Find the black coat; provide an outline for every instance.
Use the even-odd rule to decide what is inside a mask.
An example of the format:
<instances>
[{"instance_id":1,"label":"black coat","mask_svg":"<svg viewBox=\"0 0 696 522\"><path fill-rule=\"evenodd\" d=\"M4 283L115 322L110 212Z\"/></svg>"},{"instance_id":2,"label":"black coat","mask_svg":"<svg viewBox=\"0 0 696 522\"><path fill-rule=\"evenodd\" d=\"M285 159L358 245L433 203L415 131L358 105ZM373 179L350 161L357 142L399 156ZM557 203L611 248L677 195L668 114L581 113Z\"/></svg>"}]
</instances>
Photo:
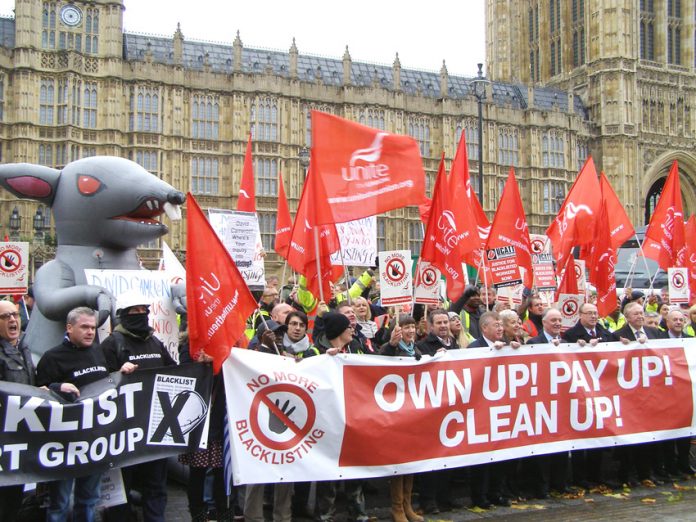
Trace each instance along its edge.
<instances>
[{"instance_id":1,"label":"black coat","mask_svg":"<svg viewBox=\"0 0 696 522\"><path fill-rule=\"evenodd\" d=\"M483 336L477 338L468 345L467 348L488 348L489 346L487 342Z\"/></svg>"},{"instance_id":2,"label":"black coat","mask_svg":"<svg viewBox=\"0 0 696 522\"><path fill-rule=\"evenodd\" d=\"M579 320L573 327L561 334L561 337L564 342L571 343L577 343L579 339L589 342L593 339ZM620 340L613 333L598 323L595 327L595 338L599 339L600 342L612 342Z\"/></svg>"},{"instance_id":3,"label":"black coat","mask_svg":"<svg viewBox=\"0 0 696 522\"><path fill-rule=\"evenodd\" d=\"M526 343L527 344L531 345L532 344L549 344L549 342L544 332L542 331L539 335L529 338Z\"/></svg>"},{"instance_id":4,"label":"black coat","mask_svg":"<svg viewBox=\"0 0 696 522\"><path fill-rule=\"evenodd\" d=\"M628 323L621 328L615 331L614 334L618 340L620 338L625 338L631 341L635 341L636 339L631 328ZM665 333L656 328L643 326L645 327L642 328L645 333L648 339L659 339L664 338L663 335Z\"/></svg>"},{"instance_id":5,"label":"black coat","mask_svg":"<svg viewBox=\"0 0 696 522\"><path fill-rule=\"evenodd\" d=\"M446 346L442 343L438 337L431 333L429 333L426 337L417 343L417 347L423 355L434 355L440 348L453 349L458 349L460 348L455 339L451 338L452 342L450 346Z\"/></svg>"}]
</instances>

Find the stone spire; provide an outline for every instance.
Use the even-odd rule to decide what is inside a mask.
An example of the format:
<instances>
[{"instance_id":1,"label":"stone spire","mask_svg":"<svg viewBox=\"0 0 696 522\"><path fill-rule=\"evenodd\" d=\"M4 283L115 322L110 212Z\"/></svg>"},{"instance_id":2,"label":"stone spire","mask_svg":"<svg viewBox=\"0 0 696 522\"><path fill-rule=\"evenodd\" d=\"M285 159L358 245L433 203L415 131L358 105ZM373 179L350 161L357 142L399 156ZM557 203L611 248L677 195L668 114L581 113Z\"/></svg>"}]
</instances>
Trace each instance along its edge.
<instances>
[{"instance_id":1,"label":"stone spire","mask_svg":"<svg viewBox=\"0 0 696 522\"><path fill-rule=\"evenodd\" d=\"M395 90L401 90L401 80L400 76L401 70L401 64L399 58L398 52L397 51L393 65L393 86Z\"/></svg>"},{"instance_id":2,"label":"stone spire","mask_svg":"<svg viewBox=\"0 0 696 522\"><path fill-rule=\"evenodd\" d=\"M289 52L289 72L291 78L297 78L298 74L298 59L299 53L296 44L295 38L293 37L291 46Z\"/></svg>"},{"instance_id":3,"label":"stone spire","mask_svg":"<svg viewBox=\"0 0 696 522\"><path fill-rule=\"evenodd\" d=\"M446 98L448 95L448 71L444 60L443 58L442 66L440 70L440 94L441 98Z\"/></svg>"},{"instance_id":4,"label":"stone spire","mask_svg":"<svg viewBox=\"0 0 696 522\"><path fill-rule=\"evenodd\" d=\"M180 23L177 23L177 27L173 37L173 59L174 63L178 64L182 64L183 58L183 48L184 36L181 29Z\"/></svg>"},{"instance_id":5,"label":"stone spire","mask_svg":"<svg viewBox=\"0 0 696 522\"><path fill-rule=\"evenodd\" d=\"M242 51L243 45L240 36L239 30L238 29L235 39L233 43L233 55L234 61L233 63L234 71L237 72L241 71L242 67Z\"/></svg>"},{"instance_id":6,"label":"stone spire","mask_svg":"<svg viewBox=\"0 0 696 522\"><path fill-rule=\"evenodd\" d=\"M352 61L347 44L345 50L343 57L343 85L351 85L351 79Z\"/></svg>"}]
</instances>

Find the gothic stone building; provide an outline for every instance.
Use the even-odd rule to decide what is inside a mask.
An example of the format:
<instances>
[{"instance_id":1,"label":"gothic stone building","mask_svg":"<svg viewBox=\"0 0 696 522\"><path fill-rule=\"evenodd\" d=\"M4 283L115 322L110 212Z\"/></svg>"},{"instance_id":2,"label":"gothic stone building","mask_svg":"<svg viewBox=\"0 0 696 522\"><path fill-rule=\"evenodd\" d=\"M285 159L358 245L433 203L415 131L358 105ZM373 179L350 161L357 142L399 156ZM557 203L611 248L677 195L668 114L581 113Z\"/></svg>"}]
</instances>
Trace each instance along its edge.
<instances>
[{"instance_id":1,"label":"gothic stone building","mask_svg":"<svg viewBox=\"0 0 696 522\"><path fill-rule=\"evenodd\" d=\"M541 233L552 219L588 153L605 170L636 224L642 224L644 204L655 194L672 158L681 159L687 212L695 208L694 93L693 6L682 5L678 22L667 14L665 1L646 2L651 10L638 9L637 1L572 2L574 10L567 12L569 1L488 1L487 61L490 78L483 102L483 143L478 141L478 103L468 78L449 75L444 62L439 72L402 69L397 55L392 66L353 62L347 48L342 58L327 58L300 54L294 40L287 52L245 48L238 34L231 45L187 39L178 27L168 37L123 32L124 0L16 0L14 18L0 19L0 161L37 163L58 168L73 160L96 154L129 157L182 191L192 191L203 207L235 208L248 132L252 133L258 211L264 245L271 252L274 231L278 173L282 172L291 209L296 208L303 183L307 151L311 144L310 110L319 109L391 132L412 135L419 143L430 193L442 150L450 164L462 132L467 137L470 169L475 186L483 171L483 206L492 217L510 167L515 167L531 230ZM378 218L378 241L381 249L406 248L418 253L423 233L416 208L403 208ZM0 195L0 233L9 233L9 216L16 206L22 219L19 237L30 238L37 204L16 199L4 191ZM175 251L185 248L185 225L174 222L167 240ZM678 25L682 42L668 53L666 31ZM648 56L643 57L643 24L650 35ZM275 254L268 255L267 268L273 271L281 266ZM143 251L157 257L156 243ZM483 146L483 165L478 162L478 149Z\"/></svg>"}]
</instances>

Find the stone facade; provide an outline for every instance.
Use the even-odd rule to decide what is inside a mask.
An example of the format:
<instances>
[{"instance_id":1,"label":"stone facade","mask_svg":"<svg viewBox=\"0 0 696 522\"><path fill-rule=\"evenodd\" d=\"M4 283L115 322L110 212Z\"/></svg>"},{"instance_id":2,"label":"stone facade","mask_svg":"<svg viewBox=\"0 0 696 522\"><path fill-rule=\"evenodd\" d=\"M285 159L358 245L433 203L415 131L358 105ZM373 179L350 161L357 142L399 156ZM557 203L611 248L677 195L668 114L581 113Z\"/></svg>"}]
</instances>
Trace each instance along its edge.
<instances>
[{"instance_id":1,"label":"stone facade","mask_svg":"<svg viewBox=\"0 0 696 522\"><path fill-rule=\"evenodd\" d=\"M324 110L387 131L414 136L420 145L430 195L442 150L450 165L461 133L466 133L472 178L476 183L479 170L477 126L478 103L469 84L472 79L449 75L444 62L439 72L402 69L397 55L392 65L353 62L347 47L343 57L327 58L300 54L293 40L287 52L245 48L238 33L232 45L186 39L181 28L173 28L171 37L123 33L123 0L62 1L16 0L15 19L0 19L0 161L39 163L58 168L85 155L115 155L130 158L181 190L193 192L204 208L235 208L248 132L252 132L259 216L263 239L269 252L274 230L278 172L282 172L291 209L296 209L304 178L302 151L311 146L310 109ZM532 83L519 67L521 43L494 32L489 24L488 46L491 77L483 104L483 206L492 218L510 167L514 165L532 232L544 231L589 153L595 155L622 197L627 197L635 220L647 189L635 185L639 166L663 164L667 138L671 147L678 136L656 133L644 137L637 77L659 70L656 64L642 70L624 56L603 57L593 75L570 73ZM416 208L404 208L378 218L378 240L382 249L408 248L419 252L422 233ZM1 233L9 233L8 218L16 205L22 217L21 237L31 237L36 203L17 200L4 191L0 195ZM489 1L489 14L505 15L506 24L497 24L496 31L516 34L520 13L505 11L530 3ZM666 120L668 101L657 87L673 81L680 85L693 81L693 67L652 80ZM174 222L167 240L175 251L185 247L185 225ZM269 271L279 271L282 264L273 252L267 259ZM609 116L603 108L610 102L626 117ZM693 137L693 113L689 112L689 134ZM143 253L157 256L155 243ZM655 179L663 168L652 167Z\"/></svg>"},{"instance_id":2,"label":"stone facade","mask_svg":"<svg viewBox=\"0 0 696 522\"><path fill-rule=\"evenodd\" d=\"M636 225L645 224L673 160L679 160L681 184L686 217L696 209L696 3L692 1L670 0L519 0L513 1L487 0L487 60L492 80L558 87L583 99L591 124L591 150L599 169L604 170Z\"/></svg>"}]
</instances>

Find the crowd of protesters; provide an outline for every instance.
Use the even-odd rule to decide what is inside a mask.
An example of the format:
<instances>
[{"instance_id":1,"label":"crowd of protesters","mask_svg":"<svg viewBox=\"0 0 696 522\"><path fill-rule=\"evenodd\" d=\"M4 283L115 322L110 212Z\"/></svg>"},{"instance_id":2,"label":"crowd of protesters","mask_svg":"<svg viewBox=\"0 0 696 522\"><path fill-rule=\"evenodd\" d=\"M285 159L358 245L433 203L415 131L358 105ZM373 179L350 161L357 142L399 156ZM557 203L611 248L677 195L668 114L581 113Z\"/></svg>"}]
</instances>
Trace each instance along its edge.
<instances>
[{"instance_id":1,"label":"crowd of protesters","mask_svg":"<svg viewBox=\"0 0 696 522\"><path fill-rule=\"evenodd\" d=\"M327 304L308 292L303 276L281 288L275 277L259 296L259 308L247 321L244 343L254 350L293 358L298 362L315 355L344 353L422 358L446 350L516 347L526 344L539 344L625 342L695 336L696 306L687 309L670 304L666 295L628 290L617 301L617 310L608 317L599 318L592 296L580 307L578 324L562 332L562 314L539 294L528 294L519 305L496 297L495 291L469 286L458 301L393 309L381 306L379 292L373 271L369 269L347 285L335 284ZM557 453L460 468L393 477L388 481L394 522L423 522L423 515L464 507L461 498L452 494L453 483L468 483L469 506L484 509L522 499L543 499L553 494L570 495L582 488L618 488L625 484L651 487L668 480L683 479L694 475L689 461L690 438ZM134 295L119 298L118 325L101 345L95 342L96 317L90 309L75 309L68 317L64 342L44 355L35 371L29 355L20 351L18 342L31 310L31 296L20 307L8 301L0 301L1 380L46 386L68 398L79 397L79 387L112 371L128 373L146 367L177 364L148 326L149 307ZM310 483L256 485L232 488L231 497L225 487L223 473L224 382L219 374L215 379L208 449L179 457L189 467L188 498L191 520L264 520L264 502L271 503L273 522L288 522L294 517L309 517L328 522L336 517L338 493L344 492L348 519L367 522L365 489L371 485L362 480L316 482L313 491ZM155 461L123 470L128 502L103 514L105 520L133 520L136 504L142 507L145 521L165 520L167 467L166 461ZM48 484L48 520L67 520L72 506L72 520L94 520L98 477L93 476ZM18 487L0 488L0 520L14 520L21 497ZM182 334L180 362L191 362L186 332ZM70 377L74 369L96 369L78 381ZM210 508L205 497L211 497L214 507ZM207 363L204 353L195 358Z\"/></svg>"},{"instance_id":2,"label":"crowd of protesters","mask_svg":"<svg viewBox=\"0 0 696 522\"><path fill-rule=\"evenodd\" d=\"M599 342L644 342L648 339L693 337L696 320L696 306L689 309L669 304L666 292L646 294L628 289L617 299L617 310L608 317L600 318L592 296L580 307L578 324L563 331L561 312L541 295L532 293L525 296L520 304L497 298L494 290L469 286L457 302L442 300L438 305L403 307L397 310L380 306L379 287L371 269L347 284L332 285L332 296L326 304L307 291L305 278L293 279L281 291L273 285L265 289L260 302L267 318L256 327L254 339L261 339L256 349L301 360L314 355L343 353L413 357L431 356L442 350L518 347L524 344L552 344L571 343L595 345ZM543 499L553 494L574 495L581 488L615 489L625 485L655 486L669 480L689 478L694 473L689 460L690 439L680 439L610 448L571 451L449 470L401 476L390 479L391 511L395 522L422 521L422 514L433 514L465 505L451 493L453 483L468 482L470 506L485 509L493 505L506 506L518 499ZM309 484L297 484L293 500L274 504L273 518L277 521L288 520L294 515L307 516L307 510L318 520L329 521L334 519L336 490L340 488L345 492L349 519L366 522L364 481L353 480L340 483L322 482L317 484L315 505L307 506ZM259 313L249 319L250 333ZM270 301L267 296L286 296ZM649 319L654 313L654 326L650 326ZM280 315L288 307L294 311ZM256 518L256 509L249 520Z\"/></svg>"}]
</instances>

